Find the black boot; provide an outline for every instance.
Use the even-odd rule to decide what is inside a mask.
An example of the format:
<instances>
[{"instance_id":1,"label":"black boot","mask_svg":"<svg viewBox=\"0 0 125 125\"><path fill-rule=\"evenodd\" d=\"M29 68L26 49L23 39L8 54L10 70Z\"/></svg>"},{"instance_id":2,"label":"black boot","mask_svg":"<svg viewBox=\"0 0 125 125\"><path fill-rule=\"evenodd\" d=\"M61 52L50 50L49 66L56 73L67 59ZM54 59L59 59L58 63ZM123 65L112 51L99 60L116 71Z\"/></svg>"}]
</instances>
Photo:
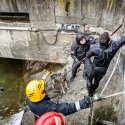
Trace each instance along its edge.
<instances>
[{"instance_id":1,"label":"black boot","mask_svg":"<svg viewBox=\"0 0 125 125\"><path fill-rule=\"evenodd\" d=\"M92 97L93 95L92 89L91 91L89 88L88 92L88 96Z\"/></svg>"}]
</instances>

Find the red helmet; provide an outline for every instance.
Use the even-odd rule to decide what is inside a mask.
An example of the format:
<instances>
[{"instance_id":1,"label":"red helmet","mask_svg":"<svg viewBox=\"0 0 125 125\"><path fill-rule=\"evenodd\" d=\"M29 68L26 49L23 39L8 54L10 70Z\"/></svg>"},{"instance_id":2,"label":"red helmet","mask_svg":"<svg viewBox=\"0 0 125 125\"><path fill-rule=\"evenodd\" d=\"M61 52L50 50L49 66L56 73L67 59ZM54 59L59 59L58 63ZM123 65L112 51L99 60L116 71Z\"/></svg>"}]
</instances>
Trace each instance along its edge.
<instances>
[{"instance_id":1,"label":"red helmet","mask_svg":"<svg viewBox=\"0 0 125 125\"><path fill-rule=\"evenodd\" d=\"M63 116L61 114L54 112L48 112L46 113L37 119L37 120L34 125L65 125L65 121Z\"/></svg>"}]
</instances>

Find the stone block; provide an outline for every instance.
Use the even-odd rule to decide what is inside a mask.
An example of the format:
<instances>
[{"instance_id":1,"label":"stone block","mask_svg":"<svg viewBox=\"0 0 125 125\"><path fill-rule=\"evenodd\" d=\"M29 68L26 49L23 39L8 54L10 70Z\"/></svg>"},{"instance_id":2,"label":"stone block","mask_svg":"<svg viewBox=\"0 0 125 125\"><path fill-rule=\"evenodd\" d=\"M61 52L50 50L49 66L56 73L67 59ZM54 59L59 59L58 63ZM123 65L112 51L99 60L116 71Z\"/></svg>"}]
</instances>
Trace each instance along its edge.
<instances>
[{"instance_id":1,"label":"stone block","mask_svg":"<svg viewBox=\"0 0 125 125\"><path fill-rule=\"evenodd\" d=\"M82 24L82 18L70 17L68 17L56 16L56 23L67 23L72 24L70 23Z\"/></svg>"},{"instance_id":2,"label":"stone block","mask_svg":"<svg viewBox=\"0 0 125 125\"><path fill-rule=\"evenodd\" d=\"M98 19L97 18L85 17L87 18L83 18L83 24L91 24L97 26L98 24Z\"/></svg>"}]
</instances>

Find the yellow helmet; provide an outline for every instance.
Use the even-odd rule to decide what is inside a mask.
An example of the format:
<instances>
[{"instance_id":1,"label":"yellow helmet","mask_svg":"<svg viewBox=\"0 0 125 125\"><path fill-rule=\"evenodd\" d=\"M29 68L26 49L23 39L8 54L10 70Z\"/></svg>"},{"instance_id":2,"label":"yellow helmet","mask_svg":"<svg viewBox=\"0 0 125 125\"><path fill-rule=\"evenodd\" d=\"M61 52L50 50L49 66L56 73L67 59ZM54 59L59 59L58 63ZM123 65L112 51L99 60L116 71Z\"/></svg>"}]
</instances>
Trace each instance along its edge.
<instances>
[{"instance_id":1,"label":"yellow helmet","mask_svg":"<svg viewBox=\"0 0 125 125\"><path fill-rule=\"evenodd\" d=\"M40 101L46 96L45 85L44 81L42 80L33 80L29 82L26 88L26 94L28 98L29 98L31 102L36 102Z\"/></svg>"}]
</instances>

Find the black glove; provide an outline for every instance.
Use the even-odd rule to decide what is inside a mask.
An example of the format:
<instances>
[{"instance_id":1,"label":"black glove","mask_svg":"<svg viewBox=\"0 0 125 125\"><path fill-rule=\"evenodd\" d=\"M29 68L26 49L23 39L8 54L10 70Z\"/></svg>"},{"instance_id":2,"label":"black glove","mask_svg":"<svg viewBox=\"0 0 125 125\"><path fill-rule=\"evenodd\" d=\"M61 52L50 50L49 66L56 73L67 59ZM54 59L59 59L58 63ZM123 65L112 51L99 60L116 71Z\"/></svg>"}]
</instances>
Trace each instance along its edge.
<instances>
[{"instance_id":1,"label":"black glove","mask_svg":"<svg viewBox=\"0 0 125 125\"><path fill-rule=\"evenodd\" d=\"M78 60L79 62L78 58L75 57L74 60L77 64Z\"/></svg>"},{"instance_id":2,"label":"black glove","mask_svg":"<svg viewBox=\"0 0 125 125\"><path fill-rule=\"evenodd\" d=\"M75 60L74 58L75 63L75 67L76 66L80 65L81 61L80 61L76 58Z\"/></svg>"},{"instance_id":3,"label":"black glove","mask_svg":"<svg viewBox=\"0 0 125 125\"><path fill-rule=\"evenodd\" d=\"M100 100L105 99L102 95L96 94L93 96L93 101L102 101Z\"/></svg>"},{"instance_id":4,"label":"black glove","mask_svg":"<svg viewBox=\"0 0 125 125\"><path fill-rule=\"evenodd\" d=\"M94 41L94 37L88 36L90 35L85 35L86 40L88 43L88 40L91 44L95 44L92 42Z\"/></svg>"},{"instance_id":5,"label":"black glove","mask_svg":"<svg viewBox=\"0 0 125 125\"><path fill-rule=\"evenodd\" d=\"M76 65L79 65L81 62L82 61L78 61L77 60Z\"/></svg>"},{"instance_id":6,"label":"black glove","mask_svg":"<svg viewBox=\"0 0 125 125\"><path fill-rule=\"evenodd\" d=\"M93 101L92 97L88 96L85 97L85 98L79 101L80 103L80 107L81 109L88 108L90 107L93 102Z\"/></svg>"}]
</instances>

